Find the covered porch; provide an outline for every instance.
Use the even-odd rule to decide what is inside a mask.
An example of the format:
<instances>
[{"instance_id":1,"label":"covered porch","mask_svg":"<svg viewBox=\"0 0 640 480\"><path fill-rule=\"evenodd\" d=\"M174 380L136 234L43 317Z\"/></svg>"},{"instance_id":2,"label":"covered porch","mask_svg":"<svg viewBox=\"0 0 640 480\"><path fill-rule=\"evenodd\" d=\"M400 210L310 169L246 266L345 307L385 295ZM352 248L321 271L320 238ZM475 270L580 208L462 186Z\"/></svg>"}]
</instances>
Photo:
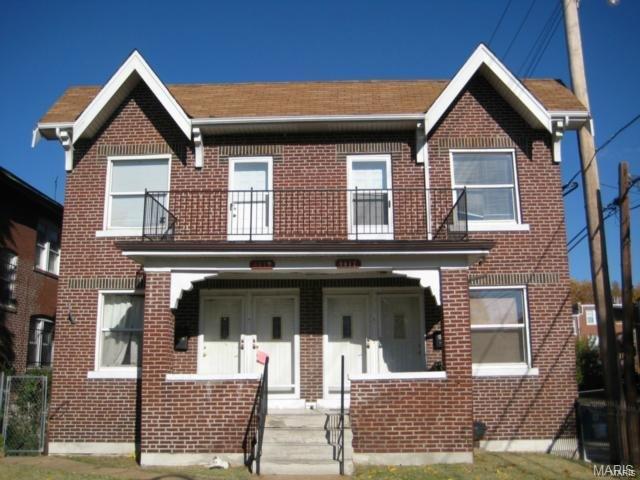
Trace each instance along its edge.
<instances>
[{"instance_id":1,"label":"covered porch","mask_svg":"<svg viewBox=\"0 0 640 480\"><path fill-rule=\"evenodd\" d=\"M252 391L256 392L263 369L261 357L269 355L269 409L335 409L340 403L340 358L345 355L345 399L353 427L354 455L383 451L400 455L396 461L405 463L409 451L456 452L456 448L443 445L441 441L412 445L400 441L407 418L428 419L447 410L446 401L462 396L467 400L452 403L461 411L451 412L453 420L472 416L470 335L468 317L468 266L486 255L491 245L466 241L463 248L449 244L433 251L433 243L412 245L372 244L368 249L340 251L340 246L294 245L280 249L275 245L253 244L252 251L218 250L153 250L128 249L134 245L122 245L124 254L143 264L147 279L142 368L143 402L155 404L155 408L181 414L186 393L193 405L202 403L200 396L215 398L221 409L235 412L237 430L225 447L241 451L242 427L251 413ZM155 345L164 352L162 368L148 366ZM144 388L153 384L163 393L162 399L144 395ZM442 405L437 409L425 409L424 395ZM162 444L159 432L149 431L150 445ZM392 419L399 424L380 431L380 425ZM154 312L160 313L164 327L158 330ZM422 400L410 393L425 388ZM165 435L176 427L169 418ZM470 434L463 454L471 451ZM430 424L429 435L439 438ZM211 424L211 418L205 415L200 420ZM380 417L381 409L386 409L390 415ZM142 445L145 453L144 419ZM214 444L215 431L208 431ZM170 454L161 448L156 454ZM371 415L379 417L372 425Z\"/></svg>"}]
</instances>

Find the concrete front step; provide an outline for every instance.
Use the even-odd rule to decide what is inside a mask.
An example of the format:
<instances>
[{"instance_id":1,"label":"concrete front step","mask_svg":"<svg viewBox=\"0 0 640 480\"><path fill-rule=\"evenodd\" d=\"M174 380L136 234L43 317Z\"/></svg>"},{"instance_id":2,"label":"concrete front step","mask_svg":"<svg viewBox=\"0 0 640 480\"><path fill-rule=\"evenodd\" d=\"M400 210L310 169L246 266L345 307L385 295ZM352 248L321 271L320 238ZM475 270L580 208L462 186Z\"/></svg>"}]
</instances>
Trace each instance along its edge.
<instances>
[{"instance_id":1,"label":"concrete front step","mask_svg":"<svg viewBox=\"0 0 640 480\"><path fill-rule=\"evenodd\" d=\"M316 475L335 475L339 474L339 463L333 460L325 461L311 460L305 461L293 462L289 459L273 460L263 456L261 462L261 474L274 475L303 475L307 476ZM353 463L345 461L345 473L349 475L353 473Z\"/></svg>"},{"instance_id":2,"label":"concrete front step","mask_svg":"<svg viewBox=\"0 0 640 480\"><path fill-rule=\"evenodd\" d=\"M299 428L265 428L263 443L265 444L269 443L318 444L328 444L328 433L324 429L314 428L315 429L297 427ZM350 431L345 430L345 442L351 439Z\"/></svg>"},{"instance_id":3,"label":"concrete front step","mask_svg":"<svg viewBox=\"0 0 640 480\"><path fill-rule=\"evenodd\" d=\"M265 427L270 428L314 428L312 427L320 428L324 428L327 420L326 415L318 414L270 414L267 415Z\"/></svg>"},{"instance_id":4,"label":"concrete front step","mask_svg":"<svg viewBox=\"0 0 640 480\"><path fill-rule=\"evenodd\" d=\"M287 458L295 461L299 459L318 460L334 459L336 455L337 446L326 444L314 444L304 443L296 444L288 442L284 443L274 443L263 443L262 452L264 458L277 460ZM345 448L345 459L352 459L352 449Z\"/></svg>"}]
</instances>

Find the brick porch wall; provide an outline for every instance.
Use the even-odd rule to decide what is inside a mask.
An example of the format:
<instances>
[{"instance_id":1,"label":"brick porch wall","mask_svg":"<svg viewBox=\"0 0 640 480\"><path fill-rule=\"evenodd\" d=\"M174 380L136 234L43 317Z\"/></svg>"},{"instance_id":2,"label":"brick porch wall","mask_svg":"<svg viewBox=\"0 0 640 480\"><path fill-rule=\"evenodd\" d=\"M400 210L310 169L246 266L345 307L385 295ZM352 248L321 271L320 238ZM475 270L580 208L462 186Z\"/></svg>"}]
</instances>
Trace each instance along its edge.
<instances>
[{"instance_id":1,"label":"brick porch wall","mask_svg":"<svg viewBox=\"0 0 640 480\"><path fill-rule=\"evenodd\" d=\"M447 379L393 380L377 380L355 381L351 383L351 395L350 416L352 424L354 453L454 452L470 452L473 446L472 439L473 406L471 372L471 350L469 320L468 269L442 270L441 276L443 313L442 324L445 341L444 360L447 375Z\"/></svg>"}]
</instances>

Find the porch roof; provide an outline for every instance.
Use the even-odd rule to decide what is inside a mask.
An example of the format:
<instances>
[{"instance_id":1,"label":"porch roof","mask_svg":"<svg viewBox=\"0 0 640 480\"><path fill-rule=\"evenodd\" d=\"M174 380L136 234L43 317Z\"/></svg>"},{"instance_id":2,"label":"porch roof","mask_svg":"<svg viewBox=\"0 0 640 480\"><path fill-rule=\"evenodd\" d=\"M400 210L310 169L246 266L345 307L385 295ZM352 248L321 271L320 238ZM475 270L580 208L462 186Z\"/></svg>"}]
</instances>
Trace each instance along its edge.
<instances>
[{"instance_id":1,"label":"porch roof","mask_svg":"<svg viewBox=\"0 0 640 480\"><path fill-rule=\"evenodd\" d=\"M212 256L252 256L256 254L290 255L323 254L351 255L376 254L405 254L447 252L460 253L487 252L493 248L495 241L484 240L465 240L461 241L443 240L416 241L408 240L380 241L372 240L342 241L279 241L275 242L245 241L142 241L138 240L117 241L115 245L124 252L134 254L143 255L147 252L154 256L164 253L172 256L178 254Z\"/></svg>"}]
</instances>

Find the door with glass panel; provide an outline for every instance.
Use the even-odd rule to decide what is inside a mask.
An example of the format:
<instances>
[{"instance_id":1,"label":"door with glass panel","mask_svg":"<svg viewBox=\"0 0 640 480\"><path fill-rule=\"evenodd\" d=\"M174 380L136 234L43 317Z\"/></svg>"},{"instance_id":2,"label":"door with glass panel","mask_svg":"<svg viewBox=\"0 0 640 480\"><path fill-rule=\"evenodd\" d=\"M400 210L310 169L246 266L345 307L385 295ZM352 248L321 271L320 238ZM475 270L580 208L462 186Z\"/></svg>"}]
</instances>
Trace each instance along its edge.
<instances>
[{"instance_id":1,"label":"door with glass panel","mask_svg":"<svg viewBox=\"0 0 640 480\"><path fill-rule=\"evenodd\" d=\"M281 396L290 396L295 394L295 373L296 368L294 342L296 331L296 300L295 296L267 295L257 295L253 296L253 312L252 316L255 327L255 342L252 348L255 354L259 351L269 356L269 391ZM262 372L262 366L256 360L252 363L257 372Z\"/></svg>"},{"instance_id":2,"label":"door with glass panel","mask_svg":"<svg viewBox=\"0 0 640 480\"><path fill-rule=\"evenodd\" d=\"M252 157L250 158L232 158L229 162L229 189L228 200L229 206L228 239L233 240L271 240L273 233L273 204L272 183L272 157Z\"/></svg>"},{"instance_id":3,"label":"door with glass panel","mask_svg":"<svg viewBox=\"0 0 640 480\"><path fill-rule=\"evenodd\" d=\"M389 155L355 155L348 157L348 230L350 239L393 239L393 216L391 183L391 160Z\"/></svg>"},{"instance_id":4,"label":"door with glass panel","mask_svg":"<svg viewBox=\"0 0 640 480\"><path fill-rule=\"evenodd\" d=\"M345 390L350 391L349 375L365 373L369 370L367 357L369 338L369 295L363 294L356 294L352 295L325 295L325 330L327 338L325 354L325 370L324 374L325 396L329 398L340 393L341 381L341 355L345 356Z\"/></svg>"},{"instance_id":5,"label":"door with glass panel","mask_svg":"<svg viewBox=\"0 0 640 480\"><path fill-rule=\"evenodd\" d=\"M245 306L244 298L237 296L205 297L201 303L201 330L202 342L198 369L198 373L205 374L230 375L242 373L247 362L242 357L244 350L242 344L247 341L243 334L243 321Z\"/></svg>"}]
</instances>

